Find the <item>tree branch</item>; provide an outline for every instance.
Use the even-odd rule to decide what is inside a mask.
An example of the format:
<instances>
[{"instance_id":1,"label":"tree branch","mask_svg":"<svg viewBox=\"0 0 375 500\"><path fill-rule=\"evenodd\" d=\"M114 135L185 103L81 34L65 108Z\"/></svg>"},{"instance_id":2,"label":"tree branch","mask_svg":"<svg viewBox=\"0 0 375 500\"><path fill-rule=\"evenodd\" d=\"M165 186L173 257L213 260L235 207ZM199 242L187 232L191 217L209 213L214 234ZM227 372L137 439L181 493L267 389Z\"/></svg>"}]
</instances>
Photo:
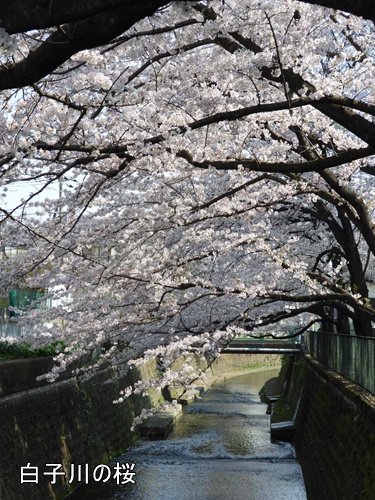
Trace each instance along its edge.
<instances>
[{"instance_id":1,"label":"tree branch","mask_svg":"<svg viewBox=\"0 0 375 500\"><path fill-rule=\"evenodd\" d=\"M256 160L241 159L237 159L225 161L219 161L211 160L197 161L186 151L180 151L177 155L185 160L193 166L197 168L207 169L213 167L219 170L235 170L241 167L253 171L273 173L292 173L319 172L329 168L337 167L351 162L357 160L371 156L375 154L375 147L368 147L366 148L349 150L334 156L311 161L290 163L282 162L278 162L274 163L270 162L260 162Z\"/></svg>"},{"instance_id":2,"label":"tree branch","mask_svg":"<svg viewBox=\"0 0 375 500\"><path fill-rule=\"evenodd\" d=\"M0 90L23 87L31 85L50 73L77 52L86 49L94 48L109 42L124 32L141 19L152 14L160 7L168 3L164 0L149 0L144 2L137 2L135 6L132 2L126 2L126 5L116 9L111 9L76 22L64 25L64 31L56 30L36 49L30 52L26 58L7 69L0 70Z\"/></svg>"}]
</instances>

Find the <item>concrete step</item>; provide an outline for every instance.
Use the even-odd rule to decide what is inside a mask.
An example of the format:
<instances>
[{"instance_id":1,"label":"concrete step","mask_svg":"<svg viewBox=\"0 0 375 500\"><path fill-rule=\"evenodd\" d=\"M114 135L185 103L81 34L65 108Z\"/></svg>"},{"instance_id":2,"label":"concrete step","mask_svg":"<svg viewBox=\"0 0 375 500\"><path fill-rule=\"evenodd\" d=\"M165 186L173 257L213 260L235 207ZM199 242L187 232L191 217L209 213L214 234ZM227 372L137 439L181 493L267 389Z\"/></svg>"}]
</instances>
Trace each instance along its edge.
<instances>
[{"instance_id":1,"label":"concrete step","mask_svg":"<svg viewBox=\"0 0 375 500\"><path fill-rule=\"evenodd\" d=\"M178 403L182 405L187 405L193 403L198 399L206 392L207 388L208 387L199 386L192 389L186 390L178 399Z\"/></svg>"},{"instance_id":2,"label":"concrete step","mask_svg":"<svg viewBox=\"0 0 375 500\"><path fill-rule=\"evenodd\" d=\"M172 431L174 426L178 420L182 415L182 404L176 404L169 407L163 410L157 412L142 423L140 427L140 432L143 437L147 437L151 439L156 439L165 438Z\"/></svg>"}]
</instances>

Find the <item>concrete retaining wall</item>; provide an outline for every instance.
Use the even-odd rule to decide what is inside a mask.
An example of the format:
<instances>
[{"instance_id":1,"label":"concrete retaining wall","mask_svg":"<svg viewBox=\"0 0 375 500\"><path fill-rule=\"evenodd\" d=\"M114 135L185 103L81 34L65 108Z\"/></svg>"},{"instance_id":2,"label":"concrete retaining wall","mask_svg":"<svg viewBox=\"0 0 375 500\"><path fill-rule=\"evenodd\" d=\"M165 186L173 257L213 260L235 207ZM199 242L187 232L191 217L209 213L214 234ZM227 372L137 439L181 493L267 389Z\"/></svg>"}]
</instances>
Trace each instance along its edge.
<instances>
[{"instance_id":1,"label":"concrete retaining wall","mask_svg":"<svg viewBox=\"0 0 375 500\"><path fill-rule=\"evenodd\" d=\"M52 356L39 358L21 359L4 362L0 362L0 397L6 395L31 389L50 384L46 379L37 380L38 377L52 370L55 363ZM64 372L60 373L59 381L68 379L72 377L72 371L78 367L79 363L75 362Z\"/></svg>"},{"instance_id":2,"label":"concrete retaining wall","mask_svg":"<svg viewBox=\"0 0 375 500\"><path fill-rule=\"evenodd\" d=\"M10 500L38 500L63 498L69 487L69 477L58 476L55 484L51 484L51 477L43 474L53 469L45 464L62 464L66 471L70 471L70 464L89 464L91 470L97 465L105 462L111 457L117 455L133 443L137 435L130 431L132 420L142 407L149 407L153 402L146 398L134 397L119 405L112 404L119 397L119 390L140 377L148 378L155 368L150 364L140 373L135 371L119 382L106 384L113 374L113 369L104 370L85 382L79 382L76 378L72 378L6 396L0 398L0 498ZM27 477L34 482L21 484L21 468L29 465L38 469L38 484L35 483L35 475Z\"/></svg>"},{"instance_id":3,"label":"concrete retaining wall","mask_svg":"<svg viewBox=\"0 0 375 500\"><path fill-rule=\"evenodd\" d=\"M309 500L373 500L375 496L375 396L322 365L307 355L304 370L298 374L303 380L302 390L296 422L296 431L294 442L298 458L302 467ZM295 383L296 390L300 387L300 383Z\"/></svg>"},{"instance_id":4,"label":"concrete retaining wall","mask_svg":"<svg viewBox=\"0 0 375 500\"><path fill-rule=\"evenodd\" d=\"M240 371L252 370L260 368L267 368L280 367L281 365L282 356L270 354L223 354L217 358L209 368L208 372L213 374L215 376L222 374L234 373Z\"/></svg>"}]
</instances>

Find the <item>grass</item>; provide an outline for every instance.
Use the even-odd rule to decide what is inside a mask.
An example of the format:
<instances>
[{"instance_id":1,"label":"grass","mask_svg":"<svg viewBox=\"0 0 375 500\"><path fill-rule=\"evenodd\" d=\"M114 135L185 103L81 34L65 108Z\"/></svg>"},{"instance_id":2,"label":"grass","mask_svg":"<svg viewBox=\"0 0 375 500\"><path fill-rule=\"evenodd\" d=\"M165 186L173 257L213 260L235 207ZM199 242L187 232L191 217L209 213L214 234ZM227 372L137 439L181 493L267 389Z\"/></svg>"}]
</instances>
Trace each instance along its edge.
<instances>
[{"instance_id":1,"label":"grass","mask_svg":"<svg viewBox=\"0 0 375 500\"><path fill-rule=\"evenodd\" d=\"M48 346L41 348L32 349L31 344L24 342L18 342L0 341L0 362L18 359L45 357L52 356L60 352L61 348L61 342L56 342Z\"/></svg>"}]
</instances>

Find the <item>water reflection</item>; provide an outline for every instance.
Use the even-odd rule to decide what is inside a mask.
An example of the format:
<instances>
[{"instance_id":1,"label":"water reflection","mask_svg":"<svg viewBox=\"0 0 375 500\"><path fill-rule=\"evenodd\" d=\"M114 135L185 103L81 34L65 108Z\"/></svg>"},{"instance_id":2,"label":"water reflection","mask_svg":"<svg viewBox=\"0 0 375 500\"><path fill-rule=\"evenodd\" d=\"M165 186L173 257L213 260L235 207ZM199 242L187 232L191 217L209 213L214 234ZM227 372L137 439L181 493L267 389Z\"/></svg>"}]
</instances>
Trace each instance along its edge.
<instances>
[{"instance_id":1,"label":"water reflection","mask_svg":"<svg viewBox=\"0 0 375 500\"><path fill-rule=\"evenodd\" d=\"M209 390L203 399L185 408L185 413L169 438L162 441L141 441L116 460L122 463L136 463L135 484L128 483L123 485L94 483L78 489L72 500L80 499L107 500L113 499L166 500L225 500L229 498L249 500L293 500L305 500L306 496L301 471L290 444L270 441L269 417L266 413L266 406L259 401L258 393L264 382L275 375L275 370L236 377L216 385Z\"/></svg>"}]
</instances>

